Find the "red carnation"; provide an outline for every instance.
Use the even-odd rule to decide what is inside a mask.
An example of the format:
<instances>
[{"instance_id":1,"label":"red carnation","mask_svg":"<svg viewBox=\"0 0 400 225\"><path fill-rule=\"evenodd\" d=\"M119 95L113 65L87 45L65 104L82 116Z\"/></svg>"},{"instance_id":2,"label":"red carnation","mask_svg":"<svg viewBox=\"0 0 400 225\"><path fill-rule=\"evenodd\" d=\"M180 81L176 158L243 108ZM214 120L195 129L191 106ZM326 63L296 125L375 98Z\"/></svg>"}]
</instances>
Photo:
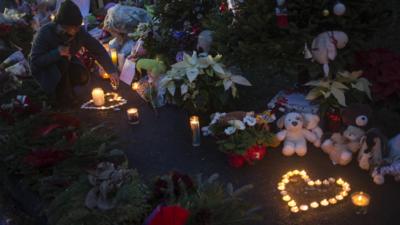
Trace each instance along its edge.
<instances>
[{"instance_id":1,"label":"red carnation","mask_svg":"<svg viewBox=\"0 0 400 225\"><path fill-rule=\"evenodd\" d=\"M229 155L229 163L232 167L236 168L240 168L244 165L246 160L244 156L235 154L231 154L233 155Z\"/></svg>"}]
</instances>

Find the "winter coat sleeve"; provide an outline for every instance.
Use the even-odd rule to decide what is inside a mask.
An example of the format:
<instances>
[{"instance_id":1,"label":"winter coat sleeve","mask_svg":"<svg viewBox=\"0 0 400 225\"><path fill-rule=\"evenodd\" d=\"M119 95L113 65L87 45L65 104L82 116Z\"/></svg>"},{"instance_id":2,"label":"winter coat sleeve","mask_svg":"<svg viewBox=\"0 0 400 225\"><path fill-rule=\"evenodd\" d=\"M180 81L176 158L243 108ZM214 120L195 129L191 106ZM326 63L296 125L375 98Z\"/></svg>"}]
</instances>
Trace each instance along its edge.
<instances>
[{"instance_id":1,"label":"winter coat sleeve","mask_svg":"<svg viewBox=\"0 0 400 225\"><path fill-rule=\"evenodd\" d=\"M53 49L49 49L49 45L47 44L51 41L49 40L48 40L51 36L48 31L48 30L41 29L36 35L33 41L32 46L30 57L31 64L35 67L37 68L44 67L48 66L58 61L61 57L57 48Z\"/></svg>"}]
</instances>

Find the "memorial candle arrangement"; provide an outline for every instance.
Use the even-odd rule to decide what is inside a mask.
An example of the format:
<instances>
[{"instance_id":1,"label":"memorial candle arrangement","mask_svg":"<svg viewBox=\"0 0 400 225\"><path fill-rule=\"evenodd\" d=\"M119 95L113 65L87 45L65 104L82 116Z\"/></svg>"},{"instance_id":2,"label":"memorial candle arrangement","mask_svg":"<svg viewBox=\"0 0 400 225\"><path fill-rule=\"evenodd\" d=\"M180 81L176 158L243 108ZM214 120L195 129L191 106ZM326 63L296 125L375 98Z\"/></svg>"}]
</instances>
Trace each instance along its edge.
<instances>
[{"instance_id":1,"label":"memorial candle arrangement","mask_svg":"<svg viewBox=\"0 0 400 225\"><path fill-rule=\"evenodd\" d=\"M345 199L351 189L349 183L340 178L336 180L335 178L331 178L323 180L311 180L306 171L304 170L294 170L288 172L282 176L282 180L278 184L277 188L280 192L282 196L282 200L287 203L292 213L295 213L307 211L310 209L316 209L320 207L325 207L330 205L334 205ZM286 189L286 187L289 183L293 182L294 183L300 180L295 178L301 178L309 188L316 189L322 189L326 188L331 185L335 185L340 187L340 191L330 197L321 199L317 201L313 201L309 203L304 203L300 204L290 195Z\"/></svg>"},{"instance_id":2,"label":"memorial candle arrangement","mask_svg":"<svg viewBox=\"0 0 400 225\"><path fill-rule=\"evenodd\" d=\"M200 146L200 125L198 116L194 116L190 117L190 125L192 133L192 144L195 148L196 147Z\"/></svg>"}]
</instances>

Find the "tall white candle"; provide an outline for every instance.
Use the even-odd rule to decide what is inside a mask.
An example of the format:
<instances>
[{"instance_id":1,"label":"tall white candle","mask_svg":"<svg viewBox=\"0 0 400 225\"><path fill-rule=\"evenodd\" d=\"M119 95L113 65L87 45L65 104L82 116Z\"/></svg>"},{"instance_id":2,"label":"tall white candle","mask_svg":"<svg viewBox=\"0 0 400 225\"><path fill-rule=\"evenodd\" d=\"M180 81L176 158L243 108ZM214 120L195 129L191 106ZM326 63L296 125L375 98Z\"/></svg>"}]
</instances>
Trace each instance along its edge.
<instances>
[{"instance_id":1,"label":"tall white candle","mask_svg":"<svg viewBox=\"0 0 400 225\"><path fill-rule=\"evenodd\" d=\"M97 106L103 106L105 103L105 98L104 91L100 88L96 88L92 90L92 95L93 103Z\"/></svg>"}]
</instances>

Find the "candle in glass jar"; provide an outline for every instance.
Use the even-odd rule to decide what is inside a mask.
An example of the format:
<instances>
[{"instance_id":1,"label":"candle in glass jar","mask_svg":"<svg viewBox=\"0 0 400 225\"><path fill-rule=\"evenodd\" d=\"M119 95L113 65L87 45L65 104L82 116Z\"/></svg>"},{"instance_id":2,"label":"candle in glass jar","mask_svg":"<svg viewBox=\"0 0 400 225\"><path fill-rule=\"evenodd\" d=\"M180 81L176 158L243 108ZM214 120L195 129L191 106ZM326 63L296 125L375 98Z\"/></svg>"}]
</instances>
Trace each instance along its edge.
<instances>
[{"instance_id":1,"label":"candle in glass jar","mask_svg":"<svg viewBox=\"0 0 400 225\"><path fill-rule=\"evenodd\" d=\"M104 79L109 79L110 77L110 75L108 73L104 72L101 77Z\"/></svg>"},{"instance_id":2,"label":"candle in glass jar","mask_svg":"<svg viewBox=\"0 0 400 225\"><path fill-rule=\"evenodd\" d=\"M132 89L136 91L137 90L139 89L139 82L134 82L132 85Z\"/></svg>"},{"instance_id":3,"label":"candle in glass jar","mask_svg":"<svg viewBox=\"0 0 400 225\"><path fill-rule=\"evenodd\" d=\"M133 125L138 124L139 122L139 113L137 108L129 108L127 111L127 115L129 123Z\"/></svg>"},{"instance_id":4,"label":"candle in glass jar","mask_svg":"<svg viewBox=\"0 0 400 225\"><path fill-rule=\"evenodd\" d=\"M105 103L105 98L104 91L100 88L96 88L92 90L92 97L94 105L99 106L103 106Z\"/></svg>"},{"instance_id":5,"label":"candle in glass jar","mask_svg":"<svg viewBox=\"0 0 400 225\"><path fill-rule=\"evenodd\" d=\"M351 195L351 198L352 202L356 208L356 214L366 214L370 203L370 196L367 194L363 192L356 192Z\"/></svg>"},{"instance_id":6,"label":"candle in glass jar","mask_svg":"<svg viewBox=\"0 0 400 225\"><path fill-rule=\"evenodd\" d=\"M118 55L116 49L112 49L114 48L110 49L110 51L112 62L115 66L118 66Z\"/></svg>"},{"instance_id":7,"label":"candle in glass jar","mask_svg":"<svg viewBox=\"0 0 400 225\"><path fill-rule=\"evenodd\" d=\"M370 196L367 194L363 192L357 192L353 194L352 194L351 198L354 205L362 207L368 206L370 202Z\"/></svg>"},{"instance_id":8,"label":"candle in glass jar","mask_svg":"<svg viewBox=\"0 0 400 225\"><path fill-rule=\"evenodd\" d=\"M192 145L195 147L200 146L200 125L198 116L192 116L190 119L190 125L192 132Z\"/></svg>"}]
</instances>

